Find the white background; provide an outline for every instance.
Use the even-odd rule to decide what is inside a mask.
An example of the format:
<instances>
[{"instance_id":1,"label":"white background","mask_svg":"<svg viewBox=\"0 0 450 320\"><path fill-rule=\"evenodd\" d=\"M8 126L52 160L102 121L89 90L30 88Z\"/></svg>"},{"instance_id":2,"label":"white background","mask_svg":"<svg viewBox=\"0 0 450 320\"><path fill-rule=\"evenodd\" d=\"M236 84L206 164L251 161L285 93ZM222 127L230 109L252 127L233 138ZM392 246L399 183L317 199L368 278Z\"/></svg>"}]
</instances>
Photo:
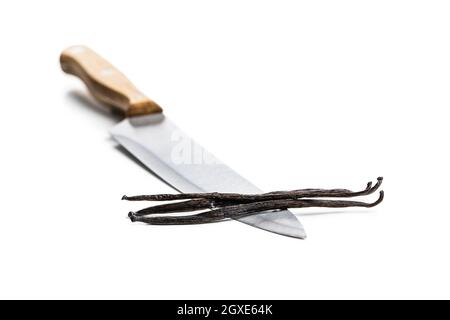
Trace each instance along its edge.
<instances>
[{"instance_id":1,"label":"white background","mask_svg":"<svg viewBox=\"0 0 450 320\"><path fill-rule=\"evenodd\" d=\"M0 99L2 114L0 129L2 147L0 173L0 298L429 298L450 298L449 165L450 51L450 3L444 1L41 1L0 2ZM58 60L60 51L73 44L87 44L118 66L142 91L158 102L173 121L225 162L266 191L312 187L363 188L367 182L383 174L386 199L378 208L363 210L294 210L309 234L305 241L282 237L235 222L185 227L155 227L129 223L125 214L136 205L119 201L123 194L162 193L173 191L118 151L106 132L118 120L105 111L88 107L84 85L60 71Z\"/></svg>"}]
</instances>

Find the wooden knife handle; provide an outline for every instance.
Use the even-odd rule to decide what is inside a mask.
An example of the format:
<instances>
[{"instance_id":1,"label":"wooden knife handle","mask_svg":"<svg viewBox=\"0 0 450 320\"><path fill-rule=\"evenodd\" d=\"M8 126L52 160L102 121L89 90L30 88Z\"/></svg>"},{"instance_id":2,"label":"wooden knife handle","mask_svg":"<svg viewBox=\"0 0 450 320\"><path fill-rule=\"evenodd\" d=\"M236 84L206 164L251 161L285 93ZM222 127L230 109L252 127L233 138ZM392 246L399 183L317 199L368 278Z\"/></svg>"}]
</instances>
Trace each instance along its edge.
<instances>
[{"instance_id":1,"label":"wooden knife handle","mask_svg":"<svg viewBox=\"0 0 450 320\"><path fill-rule=\"evenodd\" d=\"M61 66L64 72L77 76L84 82L93 96L98 100L118 110L128 117L162 112L162 108L154 102L142 94L123 74L107 61L89 48L84 46L74 46L63 51L60 57Z\"/></svg>"}]
</instances>

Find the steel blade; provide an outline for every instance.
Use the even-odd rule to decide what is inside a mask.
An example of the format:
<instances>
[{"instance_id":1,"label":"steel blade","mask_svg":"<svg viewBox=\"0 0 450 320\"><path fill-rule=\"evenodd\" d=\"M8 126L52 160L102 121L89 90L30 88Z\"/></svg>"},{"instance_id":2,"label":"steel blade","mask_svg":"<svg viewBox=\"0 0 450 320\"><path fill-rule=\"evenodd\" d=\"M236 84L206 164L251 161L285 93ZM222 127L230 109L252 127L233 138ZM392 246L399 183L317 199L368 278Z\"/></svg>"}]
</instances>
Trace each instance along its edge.
<instances>
[{"instance_id":1,"label":"steel blade","mask_svg":"<svg viewBox=\"0 0 450 320\"><path fill-rule=\"evenodd\" d=\"M146 116L127 118L110 130L112 137L142 163L163 180L180 192L226 192L249 193L261 193L259 189L220 161L188 136L166 117L162 114ZM236 220L252 226L282 235L304 239L306 235L303 227L296 217L288 210L274 212L264 212Z\"/></svg>"}]
</instances>

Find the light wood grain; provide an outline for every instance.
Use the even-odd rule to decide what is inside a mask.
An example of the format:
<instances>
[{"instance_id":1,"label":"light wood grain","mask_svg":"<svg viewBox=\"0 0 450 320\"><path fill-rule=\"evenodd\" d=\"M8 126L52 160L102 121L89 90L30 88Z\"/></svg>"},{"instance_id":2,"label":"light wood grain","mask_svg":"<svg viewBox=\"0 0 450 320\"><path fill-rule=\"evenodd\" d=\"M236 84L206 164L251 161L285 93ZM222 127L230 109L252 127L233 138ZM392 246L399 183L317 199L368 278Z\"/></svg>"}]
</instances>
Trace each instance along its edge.
<instances>
[{"instance_id":1,"label":"light wood grain","mask_svg":"<svg viewBox=\"0 0 450 320\"><path fill-rule=\"evenodd\" d=\"M91 93L96 99L118 110L128 117L162 112L162 108L144 95L117 69L111 64L88 47L84 46L74 46L67 49L61 54L60 59L61 67L66 73L74 75L78 77L84 82Z\"/></svg>"}]
</instances>

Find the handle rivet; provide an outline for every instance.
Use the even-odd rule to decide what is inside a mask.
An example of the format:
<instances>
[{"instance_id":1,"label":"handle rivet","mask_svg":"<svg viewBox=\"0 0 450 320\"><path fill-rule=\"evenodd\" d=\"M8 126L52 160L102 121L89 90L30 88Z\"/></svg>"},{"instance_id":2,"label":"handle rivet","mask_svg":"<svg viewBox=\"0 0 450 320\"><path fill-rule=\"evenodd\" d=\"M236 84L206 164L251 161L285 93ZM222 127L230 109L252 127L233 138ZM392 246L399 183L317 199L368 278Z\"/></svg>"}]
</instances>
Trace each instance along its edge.
<instances>
[{"instance_id":1,"label":"handle rivet","mask_svg":"<svg viewBox=\"0 0 450 320\"><path fill-rule=\"evenodd\" d=\"M85 48L82 46L75 46L73 47L72 47L68 49L70 53L75 54L79 54L85 52Z\"/></svg>"},{"instance_id":2,"label":"handle rivet","mask_svg":"<svg viewBox=\"0 0 450 320\"><path fill-rule=\"evenodd\" d=\"M114 74L115 72L114 68L105 68L101 70L101 75L104 76L110 76Z\"/></svg>"},{"instance_id":3,"label":"handle rivet","mask_svg":"<svg viewBox=\"0 0 450 320\"><path fill-rule=\"evenodd\" d=\"M141 93L135 93L134 95L133 93L133 98L137 100L145 99L146 97Z\"/></svg>"}]
</instances>

